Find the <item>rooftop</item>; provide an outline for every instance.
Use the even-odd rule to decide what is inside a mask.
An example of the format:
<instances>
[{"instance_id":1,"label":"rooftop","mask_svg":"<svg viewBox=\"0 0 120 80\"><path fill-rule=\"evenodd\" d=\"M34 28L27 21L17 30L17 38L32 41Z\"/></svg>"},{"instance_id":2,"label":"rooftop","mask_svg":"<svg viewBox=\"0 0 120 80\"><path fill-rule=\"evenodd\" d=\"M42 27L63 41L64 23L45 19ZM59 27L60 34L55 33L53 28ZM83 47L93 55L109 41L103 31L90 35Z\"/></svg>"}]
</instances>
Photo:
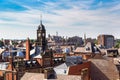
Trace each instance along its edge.
<instances>
[{"instance_id":1,"label":"rooftop","mask_svg":"<svg viewBox=\"0 0 120 80\"><path fill-rule=\"evenodd\" d=\"M21 80L39 80L37 79L42 80L47 80L44 78L44 74L38 73L25 73L23 77L22 76ZM81 80L81 76L69 75L57 75L57 79L50 79L53 80Z\"/></svg>"}]
</instances>

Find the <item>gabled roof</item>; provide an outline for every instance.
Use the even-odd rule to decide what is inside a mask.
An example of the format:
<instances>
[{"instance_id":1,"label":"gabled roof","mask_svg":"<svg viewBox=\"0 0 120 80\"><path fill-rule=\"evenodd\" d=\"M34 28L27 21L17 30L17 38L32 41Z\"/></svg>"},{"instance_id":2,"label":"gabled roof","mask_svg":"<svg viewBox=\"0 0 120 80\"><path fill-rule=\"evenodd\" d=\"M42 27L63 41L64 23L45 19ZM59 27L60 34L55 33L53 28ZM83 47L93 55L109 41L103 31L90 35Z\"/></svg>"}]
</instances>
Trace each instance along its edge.
<instances>
[{"instance_id":1,"label":"gabled roof","mask_svg":"<svg viewBox=\"0 0 120 80\"><path fill-rule=\"evenodd\" d=\"M64 63L60 65L55 67L57 69L67 69L68 67L66 63Z\"/></svg>"},{"instance_id":2,"label":"gabled roof","mask_svg":"<svg viewBox=\"0 0 120 80\"><path fill-rule=\"evenodd\" d=\"M77 47L75 51L73 52L85 52L85 48L83 47Z\"/></svg>"},{"instance_id":3,"label":"gabled roof","mask_svg":"<svg viewBox=\"0 0 120 80\"><path fill-rule=\"evenodd\" d=\"M58 66L54 67L54 72L55 70L56 74L61 74L66 75L68 73L69 67L74 65L74 64L70 62L66 62Z\"/></svg>"},{"instance_id":4,"label":"gabled roof","mask_svg":"<svg viewBox=\"0 0 120 80\"><path fill-rule=\"evenodd\" d=\"M39 26L38 25L38 30L41 30L45 31L45 27L42 23L42 20Z\"/></svg>"},{"instance_id":5,"label":"gabled roof","mask_svg":"<svg viewBox=\"0 0 120 80\"><path fill-rule=\"evenodd\" d=\"M91 80L98 80L96 79L103 80L115 80L119 79L119 73L117 68L114 64L114 63L109 60L103 59L90 59L91 63L92 63L91 66Z\"/></svg>"},{"instance_id":6,"label":"gabled roof","mask_svg":"<svg viewBox=\"0 0 120 80\"><path fill-rule=\"evenodd\" d=\"M0 48L0 54L2 54L5 50L5 49Z\"/></svg>"},{"instance_id":7,"label":"gabled roof","mask_svg":"<svg viewBox=\"0 0 120 80\"><path fill-rule=\"evenodd\" d=\"M86 47L79 47L74 51L77 52L82 52L85 53L83 52L88 53L100 53L99 49L98 49L94 43L90 42L89 42L84 46Z\"/></svg>"},{"instance_id":8,"label":"gabled roof","mask_svg":"<svg viewBox=\"0 0 120 80\"><path fill-rule=\"evenodd\" d=\"M31 58L42 58L41 53L41 48L37 46L29 52L31 53L30 54Z\"/></svg>"},{"instance_id":9,"label":"gabled roof","mask_svg":"<svg viewBox=\"0 0 120 80\"><path fill-rule=\"evenodd\" d=\"M1 56L6 57L10 56L10 52L6 51L1 54L3 55Z\"/></svg>"},{"instance_id":10,"label":"gabled roof","mask_svg":"<svg viewBox=\"0 0 120 80\"><path fill-rule=\"evenodd\" d=\"M40 54L33 57L34 58L42 58L42 56Z\"/></svg>"}]
</instances>

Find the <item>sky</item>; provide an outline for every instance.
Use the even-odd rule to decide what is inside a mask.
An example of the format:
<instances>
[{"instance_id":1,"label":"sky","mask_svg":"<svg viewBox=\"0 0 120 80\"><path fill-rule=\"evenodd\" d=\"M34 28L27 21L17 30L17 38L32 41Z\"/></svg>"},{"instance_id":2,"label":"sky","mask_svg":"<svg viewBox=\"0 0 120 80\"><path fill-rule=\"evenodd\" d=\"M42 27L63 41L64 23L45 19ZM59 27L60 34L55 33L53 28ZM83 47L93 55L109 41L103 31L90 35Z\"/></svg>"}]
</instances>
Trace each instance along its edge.
<instances>
[{"instance_id":1,"label":"sky","mask_svg":"<svg viewBox=\"0 0 120 80\"><path fill-rule=\"evenodd\" d=\"M120 0L0 0L0 38L9 39L27 39L27 37L31 38L32 39L36 39L36 31L40 23L41 17L40 17L42 14L42 21L44 26L45 26L47 34L56 35L56 31L59 34L57 35L66 37L67 36L69 37L74 36L78 36L83 37L85 33L87 37L98 38L96 37L100 34L109 34L115 36L115 38L120 38Z\"/></svg>"}]
</instances>

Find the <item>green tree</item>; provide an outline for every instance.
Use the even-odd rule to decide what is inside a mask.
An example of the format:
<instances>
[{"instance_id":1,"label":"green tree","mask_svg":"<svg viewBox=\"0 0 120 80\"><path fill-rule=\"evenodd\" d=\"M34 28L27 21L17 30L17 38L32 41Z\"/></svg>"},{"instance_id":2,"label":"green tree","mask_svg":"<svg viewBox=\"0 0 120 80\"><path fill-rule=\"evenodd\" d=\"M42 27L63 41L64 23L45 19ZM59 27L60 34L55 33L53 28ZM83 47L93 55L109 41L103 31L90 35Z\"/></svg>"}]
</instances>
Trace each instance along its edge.
<instances>
[{"instance_id":1,"label":"green tree","mask_svg":"<svg viewBox=\"0 0 120 80\"><path fill-rule=\"evenodd\" d=\"M98 40L95 40L94 43L97 44L98 44Z\"/></svg>"},{"instance_id":2,"label":"green tree","mask_svg":"<svg viewBox=\"0 0 120 80\"><path fill-rule=\"evenodd\" d=\"M31 44L34 44L36 42L34 41L36 40L32 39L30 40Z\"/></svg>"},{"instance_id":3,"label":"green tree","mask_svg":"<svg viewBox=\"0 0 120 80\"><path fill-rule=\"evenodd\" d=\"M14 45L18 45L18 43L14 41L11 43Z\"/></svg>"},{"instance_id":4,"label":"green tree","mask_svg":"<svg viewBox=\"0 0 120 80\"><path fill-rule=\"evenodd\" d=\"M0 47L3 46L4 46L4 44L0 39Z\"/></svg>"},{"instance_id":5,"label":"green tree","mask_svg":"<svg viewBox=\"0 0 120 80\"><path fill-rule=\"evenodd\" d=\"M116 43L115 48L120 48L120 41L119 39Z\"/></svg>"}]
</instances>

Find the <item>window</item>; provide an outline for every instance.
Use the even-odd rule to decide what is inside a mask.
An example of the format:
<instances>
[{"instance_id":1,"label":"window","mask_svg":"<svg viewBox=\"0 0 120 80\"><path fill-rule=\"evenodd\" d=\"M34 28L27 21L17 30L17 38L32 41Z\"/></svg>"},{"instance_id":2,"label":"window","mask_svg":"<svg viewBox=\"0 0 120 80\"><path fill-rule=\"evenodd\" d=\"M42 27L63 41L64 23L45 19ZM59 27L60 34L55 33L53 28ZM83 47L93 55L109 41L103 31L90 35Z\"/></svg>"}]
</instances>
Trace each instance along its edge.
<instances>
[{"instance_id":1,"label":"window","mask_svg":"<svg viewBox=\"0 0 120 80\"><path fill-rule=\"evenodd\" d=\"M65 75L66 74L66 70L64 70Z\"/></svg>"},{"instance_id":2,"label":"window","mask_svg":"<svg viewBox=\"0 0 120 80\"><path fill-rule=\"evenodd\" d=\"M88 47L86 47L86 51L89 51L91 49Z\"/></svg>"}]
</instances>

